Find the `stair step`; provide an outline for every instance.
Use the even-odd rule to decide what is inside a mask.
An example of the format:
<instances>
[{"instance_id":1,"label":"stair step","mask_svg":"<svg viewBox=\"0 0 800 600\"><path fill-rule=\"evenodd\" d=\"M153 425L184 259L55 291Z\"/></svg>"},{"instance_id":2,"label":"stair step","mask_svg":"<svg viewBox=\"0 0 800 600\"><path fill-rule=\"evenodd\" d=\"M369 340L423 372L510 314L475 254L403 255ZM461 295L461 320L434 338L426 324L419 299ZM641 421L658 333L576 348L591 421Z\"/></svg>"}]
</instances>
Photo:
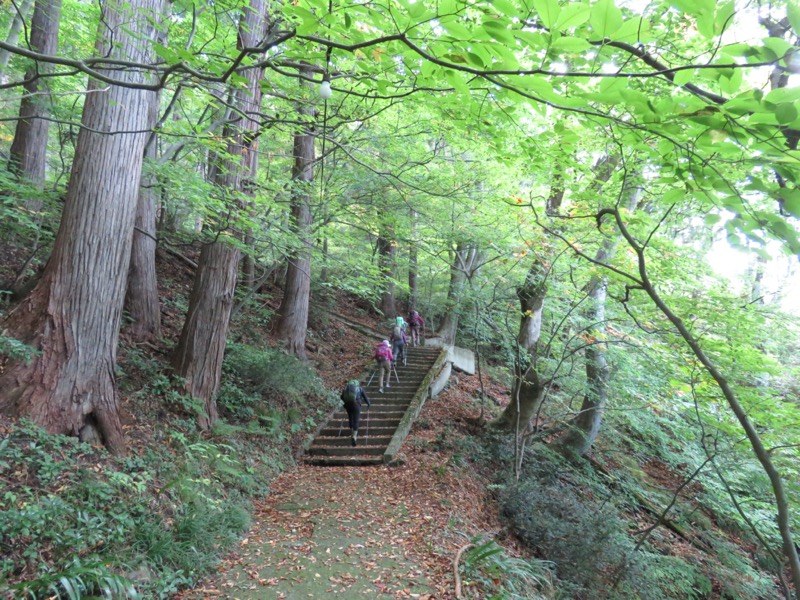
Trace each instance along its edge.
<instances>
[{"instance_id":1,"label":"stair step","mask_svg":"<svg viewBox=\"0 0 800 600\"><path fill-rule=\"evenodd\" d=\"M389 426L379 426L372 422L368 426L366 422L359 426L361 435L369 434L370 438L374 436L387 436L391 437L394 433L396 428L396 424ZM319 437L333 438L348 435L348 430L346 422L341 430L337 427L325 427L319 432Z\"/></svg>"},{"instance_id":2,"label":"stair step","mask_svg":"<svg viewBox=\"0 0 800 600\"><path fill-rule=\"evenodd\" d=\"M320 436L315 439L312 447L317 446L329 447L332 446L346 446L351 447L351 443L349 434L349 430L343 430L342 436L338 437L334 437ZM361 429L358 441L360 445L363 439L363 445L368 446L386 446L391 441L392 435L376 435L372 432L366 433L366 429Z\"/></svg>"},{"instance_id":3,"label":"stair step","mask_svg":"<svg viewBox=\"0 0 800 600\"><path fill-rule=\"evenodd\" d=\"M386 445L374 446L359 445L355 447L349 446L320 446L312 445L306 453L310 456L342 456L365 455L371 456L376 455L382 455L386 449Z\"/></svg>"},{"instance_id":4,"label":"stair step","mask_svg":"<svg viewBox=\"0 0 800 600\"><path fill-rule=\"evenodd\" d=\"M371 400L371 407L362 406L360 433L357 447L351 446L346 412L340 407L320 431L306 452L304 460L308 465L329 466L355 466L381 464L385 453L420 386L443 351L436 347L407 348L407 365L397 364L390 380L392 387L385 387L383 392L378 392L378 373L373 367L369 385L363 380L361 385Z\"/></svg>"},{"instance_id":5,"label":"stair step","mask_svg":"<svg viewBox=\"0 0 800 600\"><path fill-rule=\"evenodd\" d=\"M361 419L360 428L365 428L369 427L371 431L377 428L395 427L400 423L401 419L400 417L390 418L379 418L374 415L370 415L370 419L364 418ZM346 419L341 419L330 423L321 431L344 431L348 429L348 423Z\"/></svg>"},{"instance_id":6,"label":"stair step","mask_svg":"<svg viewBox=\"0 0 800 600\"><path fill-rule=\"evenodd\" d=\"M382 456L363 456L341 457L306 457L305 463L314 466L360 466L379 465L383 464L383 460Z\"/></svg>"}]
</instances>

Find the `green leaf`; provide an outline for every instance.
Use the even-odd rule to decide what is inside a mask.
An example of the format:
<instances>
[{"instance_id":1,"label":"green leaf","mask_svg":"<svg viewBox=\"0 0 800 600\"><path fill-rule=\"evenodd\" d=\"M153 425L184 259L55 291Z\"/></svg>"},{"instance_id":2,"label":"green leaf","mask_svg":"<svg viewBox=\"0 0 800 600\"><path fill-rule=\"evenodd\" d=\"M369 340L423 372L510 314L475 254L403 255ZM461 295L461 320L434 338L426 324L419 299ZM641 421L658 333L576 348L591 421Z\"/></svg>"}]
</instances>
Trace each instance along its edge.
<instances>
[{"instance_id":1,"label":"green leaf","mask_svg":"<svg viewBox=\"0 0 800 600\"><path fill-rule=\"evenodd\" d=\"M674 73L673 80L674 84L682 86L691 81L694 74L694 69L684 69Z\"/></svg>"},{"instance_id":2,"label":"green leaf","mask_svg":"<svg viewBox=\"0 0 800 600\"><path fill-rule=\"evenodd\" d=\"M730 76L721 76L719 82L721 91L728 95L733 95L739 92L742 82L742 69L734 69Z\"/></svg>"},{"instance_id":3,"label":"green leaf","mask_svg":"<svg viewBox=\"0 0 800 600\"><path fill-rule=\"evenodd\" d=\"M620 9L615 6L613 0L599 0L591 7L590 19L590 23L593 29L595 37L601 39L608 38L622 26L623 21Z\"/></svg>"},{"instance_id":4,"label":"green leaf","mask_svg":"<svg viewBox=\"0 0 800 600\"><path fill-rule=\"evenodd\" d=\"M477 54L473 52L467 52L466 55L469 63L478 68L482 69L486 67L486 64L482 58Z\"/></svg>"},{"instance_id":5,"label":"green leaf","mask_svg":"<svg viewBox=\"0 0 800 600\"><path fill-rule=\"evenodd\" d=\"M671 204L682 201L684 200L687 194L686 190L682 188L674 188L667 191L663 196L663 201L667 204Z\"/></svg>"},{"instance_id":6,"label":"green leaf","mask_svg":"<svg viewBox=\"0 0 800 600\"><path fill-rule=\"evenodd\" d=\"M491 0L491 6L507 16L513 18L518 17L521 13L520 9L516 6L509 0Z\"/></svg>"},{"instance_id":7,"label":"green leaf","mask_svg":"<svg viewBox=\"0 0 800 600\"><path fill-rule=\"evenodd\" d=\"M556 0L534 0L533 5L543 25L548 29L552 29L560 12L560 8Z\"/></svg>"},{"instance_id":8,"label":"green leaf","mask_svg":"<svg viewBox=\"0 0 800 600\"><path fill-rule=\"evenodd\" d=\"M522 30L514 31L514 36L528 45L535 50L543 49L548 47L548 37L541 33Z\"/></svg>"},{"instance_id":9,"label":"green leaf","mask_svg":"<svg viewBox=\"0 0 800 600\"><path fill-rule=\"evenodd\" d=\"M775 112L776 117L779 124L784 125L791 123L798 117L798 112L795 103L781 103L776 107Z\"/></svg>"},{"instance_id":10,"label":"green leaf","mask_svg":"<svg viewBox=\"0 0 800 600\"><path fill-rule=\"evenodd\" d=\"M717 223L721 220L721 215L714 213L709 213L704 217L704 221L706 225L711 226L715 225Z\"/></svg>"},{"instance_id":11,"label":"green leaf","mask_svg":"<svg viewBox=\"0 0 800 600\"><path fill-rule=\"evenodd\" d=\"M508 70L515 70L519 69L519 63L513 51L506 44L498 43L485 44L491 53L497 58L500 63L499 67Z\"/></svg>"},{"instance_id":12,"label":"green leaf","mask_svg":"<svg viewBox=\"0 0 800 600\"><path fill-rule=\"evenodd\" d=\"M714 29L714 17L715 15L713 11L703 12L697 16L697 30L705 37L710 39L715 36Z\"/></svg>"},{"instance_id":13,"label":"green leaf","mask_svg":"<svg viewBox=\"0 0 800 600\"><path fill-rule=\"evenodd\" d=\"M468 94L469 92L469 88L466 84L460 72L455 71L451 69L445 69L444 72L445 78L450 85L457 91L461 93Z\"/></svg>"},{"instance_id":14,"label":"green leaf","mask_svg":"<svg viewBox=\"0 0 800 600\"><path fill-rule=\"evenodd\" d=\"M635 18L624 22L620 28L610 36L612 40L630 43L647 42L650 38L650 26L648 21L640 18Z\"/></svg>"},{"instance_id":15,"label":"green leaf","mask_svg":"<svg viewBox=\"0 0 800 600\"><path fill-rule=\"evenodd\" d=\"M495 19L488 18L482 24L482 29L492 38L507 45L514 46L514 39L510 32L507 28L505 22Z\"/></svg>"},{"instance_id":16,"label":"green leaf","mask_svg":"<svg viewBox=\"0 0 800 600\"><path fill-rule=\"evenodd\" d=\"M784 210L794 216L800 218L800 190L797 189L786 188L779 191L782 199L782 205Z\"/></svg>"},{"instance_id":17,"label":"green leaf","mask_svg":"<svg viewBox=\"0 0 800 600\"><path fill-rule=\"evenodd\" d=\"M565 36L557 39L552 43L551 48L555 50L574 53L580 53L591 47L588 41L583 38L569 36Z\"/></svg>"},{"instance_id":18,"label":"green leaf","mask_svg":"<svg viewBox=\"0 0 800 600\"><path fill-rule=\"evenodd\" d=\"M720 35L732 25L735 14L735 5L733 0L728 0L717 5L714 23L714 35Z\"/></svg>"},{"instance_id":19,"label":"green leaf","mask_svg":"<svg viewBox=\"0 0 800 600\"><path fill-rule=\"evenodd\" d=\"M558 17L554 25L554 29L561 30L578 27L588 21L590 17L590 7L584 3L577 2L565 5L561 9Z\"/></svg>"},{"instance_id":20,"label":"green leaf","mask_svg":"<svg viewBox=\"0 0 800 600\"><path fill-rule=\"evenodd\" d=\"M787 41L781 38L772 37L768 37L763 40L763 44L773 52L776 57L782 57L794 49L793 45Z\"/></svg>"},{"instance_id":21,"label":"green leaf","mask_svg":"<svg viewBox=\"0 0 800 600\"><path fill-rule=\"evenodd\" d=\"M472 32L458 21L456 17L448 17L448 18L440 20L441 27L450 35L459 40L468 40L472 39Z\"/></svg>"},{"instance_id":22,"label":"green leaf","mask_svg":"<svg viewBox=\"0 0 800 600\"><path fill-rule=\"evenodd\" d=\"M716 0L672 0L671 5L688 15L696 17L706 14L714 14L715 8Z\"/></svg>"},{"instance_id":23,"label":"green leaf","mask_svg":"<svg viewBox=\"0 0 800 600\"><path fill-rule=\"evenodd\" d=\"M467 55L470 61L483 68L488 68L492 63L492 56L488 51L485 44L475 44L470 47L472 51L467 53ZM476 58L480 60L482 64L478 65L475 62Z\"/></svg>"},{"instance_id":24,"label":"green leaf","mask_svg":"<svg viewBox=\"0 0 800 600\"><path fill-rule=\"evenodd\" d=\"M800 2L797 0L788 0L786 4L787 15L795 35L800 36Z\"/></svg>"},{"instance_id":25,"label":"green leaf","mask_svg":"<svg viewBox=\"0 0 800 600\"><path fill-rule=\"evenodd\" d=\"M791 88L777 88L772 90L764 97L764 101L774 104L779 104L785 102L792 102L800 99L800 87L793 87Z\"/></svg>"}]
</instances>

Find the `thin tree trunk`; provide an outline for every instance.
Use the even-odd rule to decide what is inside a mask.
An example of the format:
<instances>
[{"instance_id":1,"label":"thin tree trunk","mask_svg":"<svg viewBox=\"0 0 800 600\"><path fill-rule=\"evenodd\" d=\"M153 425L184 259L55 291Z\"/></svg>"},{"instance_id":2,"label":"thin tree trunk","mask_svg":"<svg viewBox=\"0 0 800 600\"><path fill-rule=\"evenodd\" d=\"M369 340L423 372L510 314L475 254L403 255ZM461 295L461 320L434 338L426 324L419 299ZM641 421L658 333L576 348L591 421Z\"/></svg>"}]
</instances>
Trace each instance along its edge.
<instances>
[{"instance_id":1,"label":"thin tree trunk","mask_svg":"<svg viewBox=\"0 0 800 600\"><path fill-rule=\"evenodd\" d=\"M157 177L151 174L143 174L138 197L125 303L126 310L131 320L130 333L134 341L140 342L154 340L160 337L161 326L160 305L158 295L156 264L157 235L156 228L156 209L160 194ZM145 150L145 159L152 160L156 158L156 143L150 143ZM151 118L154 107L157 116L158 104L155 100L151 108ZM156 101L159 94L154 94Z\"/></svg>"},{"instance_id":2,"label":"thin tree trunk","mask_svg":"<svg viewBox=\"0 0 800 600\"><path fill-rule=\"evenodd\" d=\"M606 346L596 341L605 338L606 323L605 314L605 306L607 290L607 279L600 277L594 277L588 287L588 297L592 307L591 311L587 316L591 323L586 332L588 339L593 342L585 348L586 389L580 411L574 420L571 427L557 442L557 446L568 454L582 456L590 449L599 432L604 409L607 404L610 372L606 357ZM597 254L595 258L603 263L607 262L613 249L603 247Z\"/></svg>"},{"instance_id":3,"label":"thin tree trunk","mask_svg":"<svg viewBox=\"0 0 800 600\"><path fill-rule=\"evenodd\" d=\"M592 277L587 287L590 310L586 316L590 326L585 330L590 343L585 348L586 390L580 411L574 420L570 429L557 440L556 446L568 455L583 456L589 451L600 430L604 410L607 403L610 381L610 371L606 356L607 346L599 341L606 337L606 321L605 310L608 282L606 277L597 275ZM628 212L635 210L641 193L639 173L634 169L628 173L624 182L623 197ZM597 263L606 264L612 259L620 237L618 233L605 238L595 257Z\"/></svg>"},{"instance_id":4,"label":"thin tree trunk","mask_svg":"<svg viewBox=\"0 0 800 600\"><path fill-rule=\"evenodd\" d=\"M505 431L526 431L531 421L537 414L543 400L547 382L538 373L536 363L536 351L540 337L543 308L547 290L546 279L549 272L549 259L533 261L523 285L517 289L517 295L520 301L521 316L517 342L520 355L515 359L514 380L512 387L512 400L492 425Z\"/></svg>"},{"instance_id":5,"label":"thin tree trunk","mask_svg":"<svg viewBox=\"0 0 800 600\"><path fill-rule=\"evenodd\" d=\"M51 432L78 435L86 428L94 425L110 451L121 452L124 448L115 377L116 350L125 290L142 157L147 133L119 133L144 131L147 126L147 108L151 92L118 86L108 86L90 82L91 93L87 94L63 214L52 253L42 277L29 296L0 323L0 331L34 347L39 352L29 363L11 359L0 376L0 412L16 416L27 416ZM98 55L149 63L149 45L141 42L153 38L152 22L146 17L156 10L156 0L135 0L123 6L111 3L102 4L103 16L98 42ZM107 74L127 82L144 82L146 77L141 70L113 70Z\"/></svg>"},{"instance_id":6,"label":"thin tree trunk","mask_svg":"<svg viewBox=\"0 0 800 600\"><path fill-rule=\"evenodd\" d=\"M9 163L10 169L21 179L28 180L40 189L44 186L49 126L49 122L46 118L49 114L49 78L40 76L52 72L52 64L35 62L25 73L24 94L20 104L19 119L16 124L14 139L11 146ZM30 45L32 50L48 55L54 55L57 48L61 9L61 0L36 0L31 25ZM27 203L30 210L37 211L41 209L41 201L37 200Z\"/></svg>"},{"instance_id":7,"label":"thin tree trunk","mask_svg":"<svg viewBox=\"0 0 800 600\"><path fill-rule=\"evenodd\" d=\"M396 244L391 237L391 231L383 231L379 236L377 240L378 258L378 266L381 279L381 294L379 308L385 317L392 318L396 317L395 283L394 278L396 266Z\"/></svg>"},{"instance_id":8,"label":"thin tree trunk","mask_svg":"<svg viewBox=\"0 0 800 600\"><path fill-rule=\"evenodd\" d=\"M205 410L197 423L202 430L212 427L218 418L216 399L221 374L225 343L229 326L240 256L240 251L220 238L204 247L196 274L187 316L173 360L174 372L186 380L186 392L203 402ZM256 175L258 150L257 137L259 122L256 115L260 112L263 68L246 69L242 74L248 81L247 87L236 88L231 100L241 116L239 121L227 124L222 134L228 141L224 162L220 160L213 170L217 188L233 210L247 204L241 197L252 193L252 185L247 185ZM264 0L252 0L244 7L239 26L238 49L257 47L266 35L267 12Z\"/></svg>"},{"instance_id":9,"label":"thin tree trunk","mask_svg":"<svg viewBox=\"0 0 800 600\"><path fill-rule=\"evenodd\" d=\"M322 242L322 266L319 277L320 283L327 283L329 279L329 240L327 234L324 234Z\"/></svg>"},{"instance_id":10,"label":"thin tree trunk","mask_svg":"<svg viewBox=\"0 0 800 600\"><path fill-rule=\"evenodd\" d=\"M254 257L255 253L255 241L251 231L249 231L245 236L245 244L248 249L242 260L242 284L246 290L252 290L256 280L256 262Z\"/></svg>"},{"instance_id":11,"label":"thin tree trunk","mask_svg":"<svg viewBox=\"0 0 800 600\"><path fill-rule=\"evenodd\" d=\"M417 309L418 299L418 251L416 235L417 231L417 211L411 210L411 242L409 246L409 262L408 275L409 295L408 306L409 312Z\"/></svg>"},{"instance_id":12,"label":"thin tree trunk","mask_svg":"<svg viewBox=\"0 0 800 600\"><path fill-rule=\"evenodd\" d=\"M289 352L301 358L306 358L305 346L308 323L311 283L312 213L310 205L311 195L311 186L314 178L315 136L309 125L295 134L293 147L294 159L292 178L294 183L291 210L291 226L298 239L298 246L288 257L287 270L283 296L279 311L278 336L285 341ZM313 107L304 107L299 110L301 115L313 115ZM301 69L301 74L310 75L309 70Z\"/></svg>"},{"instance_id":13,"label":"thin tree trunk","mask_svg":"<svg viewBox=\"0 0 800 600\"><path fill-rule=\"evenodd\" d=\"M450 269L450 280L445 313L436 335L441 338L444 344L455 344L461 309L461 298L464 285L468 277L472 277L477 271L479 267L479 251L474 245L463 242L458 242Z\"/></svg>"},{"instance_id":14,"label":"thin tree trunk","mask_svg":"<svg viewBox=\"0 0 800 600\"><path fill-rule=\"evenodd\" d=\"M33 0L23 0L20 4L18 9L15 13L6 38L6 43L13 46L17 44L19 36L30 9L33 4ZM7 69L11 55L10 51L6 49L0 49L0 84L4 84L8 82Z\"/></svg>"},{"instance_id":15,"label":"thin tree trunk","mask_svg":"<svg viewBox=\"0 0 800 600\"><path fill-rule=\"evenodd\" d=\"M800 558L792 531L790 498L780 473L772 460L771 452L766 448L757 428L751 421L744 407L727 379L705 352L699 341L687 327L683 319L674 313L661 297L648 274L645 256L645 248L633 237L623 221L619 209L604 209L598 215L611 214L629 247L635 252L638 266L638 279L636 283L647 295L675 328L681 337L718 386L739 423L742 427L756 457L770 480L777 507L776 522L781 536L783 550L788 562L795 590L800 590Z\"/></svg>"}]
</instances>

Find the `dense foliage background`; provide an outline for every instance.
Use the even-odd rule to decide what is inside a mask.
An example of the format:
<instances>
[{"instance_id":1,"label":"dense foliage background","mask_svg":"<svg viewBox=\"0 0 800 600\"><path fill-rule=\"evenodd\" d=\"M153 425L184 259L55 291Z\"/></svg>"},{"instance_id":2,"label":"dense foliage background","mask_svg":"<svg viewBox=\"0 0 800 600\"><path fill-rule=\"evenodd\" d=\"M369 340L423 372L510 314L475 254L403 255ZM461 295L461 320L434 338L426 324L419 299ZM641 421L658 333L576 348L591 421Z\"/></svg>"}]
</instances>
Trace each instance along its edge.
<instances>
[{"instance_id":1,"label":"dense foliage background","mask_svg":"<svg viewBox=\"0 0 800 600\"><path fill-rule=\"evenodd\" d=\"M715 598L796 597L800 576L796 537L800 491L797 329L800 101L796 80L800 9L793 3L507 0L242 2L15 0L0 13L0 202L2 322L0 326L0 474L8 486L0 501L0 586L31 597L140 594L165 597L194 583L247 526L249 507L336 403L337 374L324 371L349 353L368 357L368 342L342 330L341 313L375 328L415 307L427 318L428 333L473 350L480 361L480 425L449 448L480 467L511 530L530 555L554 563L554 588L522 577L529 592L566 597ZM483 589L525 598L511 574L519 564L498 562L510 582L504 592L486 574ZM692 549L680 553L659 534L668 529ZM485 391L484 376L505 387L499 398Z\"/></svg>"}]
</instances>

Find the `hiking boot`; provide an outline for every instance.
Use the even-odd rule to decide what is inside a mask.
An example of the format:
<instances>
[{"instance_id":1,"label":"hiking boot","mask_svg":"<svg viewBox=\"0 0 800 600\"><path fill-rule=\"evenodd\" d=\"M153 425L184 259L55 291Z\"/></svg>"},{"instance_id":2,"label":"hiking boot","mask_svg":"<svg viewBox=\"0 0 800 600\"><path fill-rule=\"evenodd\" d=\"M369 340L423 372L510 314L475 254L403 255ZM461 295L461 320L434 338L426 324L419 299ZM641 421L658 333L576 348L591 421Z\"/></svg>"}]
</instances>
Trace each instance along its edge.
<instances>
[{"instance_id":1,"label":"hiking boot","mask_svg":"<svg viewBox=\"0 0 800 600\"><path fill-rule=\"evenodd\" d=\"M378 389L379 393L383 394L384 393L384 389L382 387Z\"/></svg>"},{"instance_id":2,"label":"hiking boot","mask_svg":"<svg viewBox=\"0 0 800 600\"><path fill-rule=\"evenodd\" d=\"M391 386L388 382L386 386L388 388L392 387Z\"/></svg>"},{"instance_id":3,"label":"hiking boot","mask_svg":"<svg viewBox=\"0 0 800 600\"><path fill-rule=\"evenodd\" d=\"M354 431L351 436L351 446L355 447L357 444L357 440L358 432L356 431Z\"/></svg>"}]
</instances>

